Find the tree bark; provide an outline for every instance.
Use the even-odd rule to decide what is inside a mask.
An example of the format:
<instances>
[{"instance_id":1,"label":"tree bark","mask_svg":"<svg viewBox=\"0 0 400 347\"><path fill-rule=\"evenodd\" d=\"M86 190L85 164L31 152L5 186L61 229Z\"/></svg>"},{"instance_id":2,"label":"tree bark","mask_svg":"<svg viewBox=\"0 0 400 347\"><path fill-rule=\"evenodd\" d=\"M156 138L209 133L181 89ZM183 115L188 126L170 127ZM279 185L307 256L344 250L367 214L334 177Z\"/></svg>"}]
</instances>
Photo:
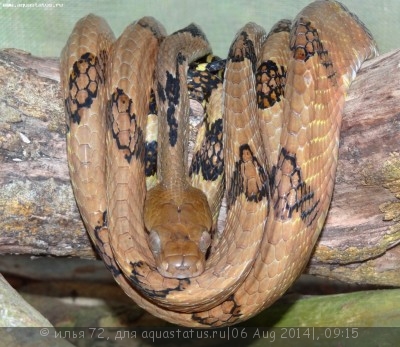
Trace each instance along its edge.
<instances>
[{"instance_id":1,"label":"tree bark","mask_svg":"<svg viewBox=\"0 0 400 347\"><path fill-rule=\"evenodd\" d=\"M334 195L327 221L306 272L338 279L351 283L359 283L400 286L400 83L400 49L365 63L351 87L346 103L340 142L339 161ZM83 226L72 192L67 165L63 100L59 85L59 65L57 59L42 59L17 50L1 50L0 55L0 233L0 254L22 254L64 256L91 258L95 255Z\"/></svg>"}]
</instances>

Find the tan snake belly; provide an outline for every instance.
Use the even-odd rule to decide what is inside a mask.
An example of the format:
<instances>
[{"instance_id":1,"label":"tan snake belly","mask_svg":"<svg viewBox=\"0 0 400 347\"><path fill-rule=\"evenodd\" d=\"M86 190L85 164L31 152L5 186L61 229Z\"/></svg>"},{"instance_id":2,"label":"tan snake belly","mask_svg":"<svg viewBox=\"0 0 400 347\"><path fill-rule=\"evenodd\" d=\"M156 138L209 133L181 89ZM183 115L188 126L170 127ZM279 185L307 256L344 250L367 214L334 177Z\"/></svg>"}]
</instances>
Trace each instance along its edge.
<instances>
[{"instance_id":1,"label":"tan snake belly","mask_svg":"<svg viewBox=\"0 0 400 347\"><path fill-rule=\"evenodd\" d=\"M209 117L204 120L190 166L187 157L189 100L187 82L188 66L212 51L198 26L191 25L167 37L164 28L152 18L147 17L129 25L117 41L104 19L89 14L77 23L62 53L61 66L68 130L68 158L72 183L77 203L94 246L121 287L136 303L151 313L170 322L187 326L212 327L231 325L247 319L269 306L281 296L299 275L307 262L326 218L334 184L342 110L347 90L362 62L376 54L376 47L370 34L359 20L339 3L332 1L316 1L302 10L293 22L279 21L267 36L262 27L250 22L239 31L229 50L223 84L216 82L207 98ZM227 216L224 230L215 230L224 186ZM157 176L146 179L146 173L157 150ZM159 108L156 116L154 110L154 100Z\"/></svg>"}]
</instances>

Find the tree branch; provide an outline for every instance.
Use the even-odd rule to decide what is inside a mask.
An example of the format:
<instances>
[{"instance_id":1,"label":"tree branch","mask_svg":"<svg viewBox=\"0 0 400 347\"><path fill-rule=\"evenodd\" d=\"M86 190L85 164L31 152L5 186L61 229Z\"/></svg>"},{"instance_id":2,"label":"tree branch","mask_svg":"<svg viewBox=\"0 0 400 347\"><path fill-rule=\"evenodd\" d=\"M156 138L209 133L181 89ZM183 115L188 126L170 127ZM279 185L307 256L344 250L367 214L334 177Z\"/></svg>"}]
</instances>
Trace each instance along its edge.
<instances>
[{"instance_id":1,"label":"tree branch","mask_svg":"<svg viewBox=\"0 0 400 347\"><path fill-rule=\"evenodd\" d=\"M400 286L400 86L400 50L384 55L364 64L350 90L345 108L340 145L339 161L334 196L326 225L307 269L309 273L343 280L349 282ZM59 65L57 59L45 59L34 57L24 52L13 50L1 50L0 58L0 186L0 254L25 254L82 257L91 259L95 256L77 209L71 188L66 158L65 124L62 98L59 85Z\"/></svg>"}]
</instances>

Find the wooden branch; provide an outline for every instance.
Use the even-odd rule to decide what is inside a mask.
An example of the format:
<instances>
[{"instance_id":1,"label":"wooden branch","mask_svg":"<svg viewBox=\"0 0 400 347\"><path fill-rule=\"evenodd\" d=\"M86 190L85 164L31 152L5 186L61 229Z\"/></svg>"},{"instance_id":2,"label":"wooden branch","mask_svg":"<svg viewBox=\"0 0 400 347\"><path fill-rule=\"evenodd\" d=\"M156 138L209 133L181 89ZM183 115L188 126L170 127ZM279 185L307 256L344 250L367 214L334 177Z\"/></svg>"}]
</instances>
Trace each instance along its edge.
<instances>
[{"instance_id":1,"label":"wooden branch","mask_svg":"<svg viewBox=\"0 0 400 347\"><path fill-rule=\"evenodd\" d=\"M22 299L16 290L11 287L0 273L0 293L2 300L2 306L8 309L4 310L0 318L0 327L51 327L50 322L46 319L35 309Z\"/></svg>"},{"instance_id":2,"label":"wooden branch","mask_svg":"<svg viewBox=\"0 0 400 347\"><path fill-rule=\"evenodd\" d=\"M345 109L340 147L339 164L333 201L327 222L307 270L311 274L331 277L351 282L400 286L400 83L400 50L386 54L365 64L351 87ZM71 189L66 159L64 110L59 85L58 60L36 58L24 52L13 50L1 50L0 55L0 165L0 254L25 254L82 257L91 259L95 256L79 215Z\"/></svg>"},{"instance_id":3,"label":"wooden branch","mask_svg":"<svg viewBox=\"0 0 400 347\"><path fill-rule=\"evenodd\" d=\"M51 337L55 335L56 330L42 314L23 299L18 293L4 278L0 273L0 295L2 302L2 313L0 317L1 337L1 342L3 346L27 347L32 346L40 346L46 347L55 345L55 339ZM56 345L62 347L72 347L74 346L64 339L59 338ZM43 331L38 328L42 328L47 327ZM37 329L30 329L28 328L36 328Z\"/></svg>"}]
</instances>

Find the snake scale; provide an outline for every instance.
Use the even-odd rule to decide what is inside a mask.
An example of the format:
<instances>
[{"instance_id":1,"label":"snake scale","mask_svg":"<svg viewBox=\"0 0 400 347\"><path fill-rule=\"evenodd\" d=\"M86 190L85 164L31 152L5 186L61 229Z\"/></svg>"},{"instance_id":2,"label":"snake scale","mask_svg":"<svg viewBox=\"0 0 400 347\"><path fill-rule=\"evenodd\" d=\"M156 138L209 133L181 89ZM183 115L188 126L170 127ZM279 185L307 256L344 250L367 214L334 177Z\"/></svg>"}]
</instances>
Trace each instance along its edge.
<instances>
[{"instance_id":1,"label":"snake scale","mask_svg":"<svg viewBox=\"0 0 400 347\"><path fill-rule=\"evenodd\" d=\"M151 17L145 17L128 26L117 41L105 20L94 15L88 15L76 24L61 56L61 78L66 110L68 159L74 194L87 230L96 249L120 286L138 305L155 315L175 324L197 327L217 327L231 325L246 320L272 304L285 292L305 267L325 221L333 190L337 160L342 110L348 88L363 61L376 55L377 50L372 36L359 19L337 1L315 1L303 9L293 21L281 20L267 33L258 24L250 23L239 30L229 50L226 61L206 61L212 51L203 32L194 23L168 36L161 24ZM189 151L190 121L197 114L202 120L195 130L195 147ZM218 228L221 204L227 209L223 228Z\"/></svg>"}]
</instances>

